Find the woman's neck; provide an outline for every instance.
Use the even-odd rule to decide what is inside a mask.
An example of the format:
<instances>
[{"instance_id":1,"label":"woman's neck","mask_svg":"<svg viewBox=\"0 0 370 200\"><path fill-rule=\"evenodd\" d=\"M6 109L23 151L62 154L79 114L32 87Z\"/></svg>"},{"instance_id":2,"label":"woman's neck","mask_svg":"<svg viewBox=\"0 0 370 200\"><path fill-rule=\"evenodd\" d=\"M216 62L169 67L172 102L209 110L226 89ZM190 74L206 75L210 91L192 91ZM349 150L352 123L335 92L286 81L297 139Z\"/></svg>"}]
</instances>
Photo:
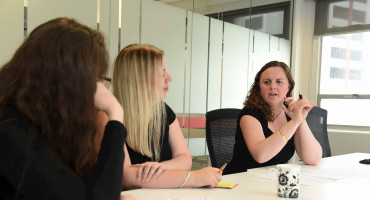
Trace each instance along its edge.
<instances>
[{"instance_id":1,"label":"woman's neck","mask_svg":"<svg viewBox=\"0 0 370 200\"><path fill-rule=\"evenodd\" d=\"M277 106L271 107L271 109L275 118L280 116L283 111L283 108L279 105Z\"/></svg>"}]
</instances>

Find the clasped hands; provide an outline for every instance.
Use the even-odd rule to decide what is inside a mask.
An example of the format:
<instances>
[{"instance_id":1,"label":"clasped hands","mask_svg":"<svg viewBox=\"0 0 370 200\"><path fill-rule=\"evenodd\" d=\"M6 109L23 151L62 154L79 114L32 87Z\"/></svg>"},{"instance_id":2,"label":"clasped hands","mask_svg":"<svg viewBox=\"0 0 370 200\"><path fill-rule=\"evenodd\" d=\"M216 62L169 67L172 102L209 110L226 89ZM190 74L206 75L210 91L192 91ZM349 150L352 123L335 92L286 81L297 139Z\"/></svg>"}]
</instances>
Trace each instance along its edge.
<instances>
[{"instance_id":1,"label":"clasped hands","mask_svg":"<svg viewBox=\"0 0 370 200\"><path fill-rule=\"evenodd\" d=\"M131 165L134 167L138 167L137 174L137 179L138 181L147 182L158 177L159 176L167 169L165 164L157 162L144 162L146 163Z\"/></svg>"},{"instance_id":2,"label":"clasped hands","mask_svg":"<svg viewBox=\"0 0 370 200\"><path fill-rule=\"evenodd\" d=\"M293 120L294 120L300 123L303 122L306 118L309 112L315 105L315 103L307 98L305 97L296 101L295 101L293 97L286 97L284 100L284 102L288 105L288 109L286 106L282 104L282 107L287 115Z\"/></svg>"}]
</instances>

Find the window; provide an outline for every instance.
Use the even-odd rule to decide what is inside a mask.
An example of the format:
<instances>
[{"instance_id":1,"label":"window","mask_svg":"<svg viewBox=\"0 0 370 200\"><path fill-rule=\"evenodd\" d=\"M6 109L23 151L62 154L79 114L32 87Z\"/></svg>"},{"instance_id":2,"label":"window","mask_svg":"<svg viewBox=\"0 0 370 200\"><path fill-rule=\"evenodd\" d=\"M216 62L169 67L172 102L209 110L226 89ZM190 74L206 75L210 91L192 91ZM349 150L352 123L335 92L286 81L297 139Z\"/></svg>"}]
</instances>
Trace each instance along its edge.
<instances>
[{"instance_id":1,"label":"window","mask_svg":"<svg viewBox=\"0 0 370 200\"><path fill-rule=\"evenodd\" d=\"M367 0L354 0L354 1L366 4L367 2Z\"/></svg>"},{"instance_id":2,"label":"window","mask_svg":"<svg viewBox=\"0 0 370 200\"><path fill-rule=\"evenodd\" d=\"M354 33L350 35L352 40L357 41L362 41L362 33ZM342 34L344 35L333 35L334 38L347 39L348 35L346 34Z\"/></svg>"},{"instance_id":3,"label":"window","mask_svg":"<svg viewBox=\"0 0 370 200\"><path fill-rule=\"evenodd\" d=\"M272 35L277 37L284 38L289 40L289 34L290 28L289 24L290 14L290 2L284 2L268 5L242 9L238 10L222 12L224 13L220 17L219 13L209 14L208 16L213 18L220 19L226 22L237 25L254 30Z\"/></svg>"},{"instance_id":4,"label":"window","mask_svg":"<svg viewBox=\"0 0 370 200\"><path fill-rule=\"evenodd\" d=\"M347 8L334 5L333 10L333 17L335 18L347 20L349 15L352 15L352 20L355 21L364 23L365 21L365 14L367 13L359 10L353 9L351 10Z\"/></svg>"},{"instance_id":5,"label":"window","mask_svg":"<svg viewBox=\"0 0 370 200\"><path fill-rule=\"evenodd\" d=\"M315 28L314 35L319 36L339 34L366 31L370 30L370 1L366 0L315 0L316 4L315 13Z\"/></svg>"},{"instance_id":6,"label":"window","mask_svg":"<svg viewBox=\"0 0 370 200\"><path fill-rule=\"evenodd\" d=\"M345 59L346 53L346 49L342 48L332 47L331 50L331 58L334 58Z\"/></svg>"},{"instance_id":7,"label":"window","mask_svg":"<svg viewBox=\"0 0 370 200\"><path fill-rule=\"evenodd\" d=\"M331 67L330 70L330 78L333 79L344 79L345 70L343 68Z\"/></svg>"},{"instance_id":8,"label":"window","mask_svg":"<svg viewBox=\"0 0 370 200\"><path fill-rule=\"evenodd\" d=\"M358 61L362 61L362 51L356 50L351 50L350 57L351 60Z\"/></svg>"},{"instance_id":9,"label":"window","mask_svg":"<svg viewBox=\"0 0 370 200\"><path fill-rule=\"evenodd\" d=\"M322 37L322 53L321 58L320 81L318 100L319 106L328 110L328 125L370 126L370 117L363 117L369 116L370 110L370 45L363 44L370 44L370 32L362 32L360 33L346 34L342 35L326 36Z\"/></svg>"},{"instance_id":10,"label":"window","mask_svg":"<svg viewBox=\"0 0 370 200\"><path fill-rule=\"evenodd\" d=\"M352 80L361 80L361 70L350 70L349 73L349 79Z\"/></svg>"},{"instance_id":11,"label":"window","mask_svg":"<svg viewBox=\"0 0 370 200\"><path fill-rule=\"evenodd\" d=\"M362 41L362 33L356 33L352 34L352 40L358 41Z\"/></svg>"}]
</instances>

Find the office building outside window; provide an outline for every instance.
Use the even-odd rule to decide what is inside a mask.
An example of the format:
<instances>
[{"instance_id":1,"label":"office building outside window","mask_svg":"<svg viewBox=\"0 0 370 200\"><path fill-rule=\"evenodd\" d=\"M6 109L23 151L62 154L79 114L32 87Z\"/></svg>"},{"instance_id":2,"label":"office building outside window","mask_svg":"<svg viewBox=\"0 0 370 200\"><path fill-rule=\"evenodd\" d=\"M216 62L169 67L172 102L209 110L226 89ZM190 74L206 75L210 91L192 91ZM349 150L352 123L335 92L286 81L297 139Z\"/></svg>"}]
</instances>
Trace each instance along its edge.
<instances>
[{"instance_id":1,"label":"office building outside window","mask_svg":"<svg viewBox=\"0 0 370 200\"><path fill-rule=\"evenodd\" d=\"M370 112L370 32L363 32L361 33L347 34L331 36L324 36L322 39L322 47L321 66L320 81L319 96L320 106L328 110L329 115L328 120L328 124L358 126L370 126L370 120L363 116L368 116Z\"/></svg>"}]
</instances>

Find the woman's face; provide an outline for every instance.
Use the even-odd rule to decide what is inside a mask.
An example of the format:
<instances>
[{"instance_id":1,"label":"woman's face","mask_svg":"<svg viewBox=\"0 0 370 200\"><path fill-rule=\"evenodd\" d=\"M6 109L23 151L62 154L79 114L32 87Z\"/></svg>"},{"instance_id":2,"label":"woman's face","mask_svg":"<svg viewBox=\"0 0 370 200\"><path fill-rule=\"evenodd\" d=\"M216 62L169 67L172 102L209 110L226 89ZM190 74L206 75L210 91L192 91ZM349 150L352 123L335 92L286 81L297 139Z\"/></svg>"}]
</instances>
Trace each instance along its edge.
<instances>
[{"instance_id":1,"label":"woman's face","mask_svg":"<svg viewBox=\"0 0 370 200\"><path fill-rule=\"evenodd\" d=\"M167 70L166 63L165 57L164 59L163 57L162 64L162 68L161 66L162 73L162 77L159 77L158 82L158 89L160 93L160 96L162 100L166 98L166 93L167 93L169 89L169 85L167 84L172 81L172 77L169 74Z\"/></svg>"},{"instance_id":2,"label":"woman's face","mask_svg":"<svg viewBox=\"0 0 370 200\"><path fill-rule=\"evenodd\" d=\"M259 85L261 91L261 95L264 101L271 106L273 106L280 105L283 101L287 94L290 88L290 84L283 68L276 66L267 69L263 72L262 72Z\"/></svg>"}]
</instances>

